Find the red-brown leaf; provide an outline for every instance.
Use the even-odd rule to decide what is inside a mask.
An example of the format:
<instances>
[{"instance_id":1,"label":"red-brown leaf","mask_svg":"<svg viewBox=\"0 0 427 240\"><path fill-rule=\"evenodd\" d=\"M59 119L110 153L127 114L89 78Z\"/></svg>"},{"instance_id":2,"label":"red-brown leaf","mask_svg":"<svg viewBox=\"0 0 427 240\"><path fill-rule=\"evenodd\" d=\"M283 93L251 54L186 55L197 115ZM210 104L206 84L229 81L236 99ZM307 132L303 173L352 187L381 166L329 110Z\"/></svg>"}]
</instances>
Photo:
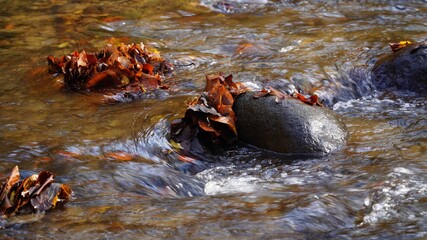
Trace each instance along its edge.
<instances>
[{"instance_id":1,"label":"red-brown leaf","mask_svg":"<svg viewBox=\"0 0 427 240\"><path fill-rule=\"evenodd\" d=\"M133 159L133 156L131 154L121 151L117 151L119 152L111 152L106 154L107 157L110 158L121 161L129 161Z\"/></svg>"},{"instance_id":2,"label":"red-brown leaf","mask_svg":"<svg viewBox=\"0 0 427 240\"><path fill-rule=\"evenodd\" d=\"M142 72L143 72L150 75L154 75L154 67L150 64L143 64L142 68Z\"/></svg>"},{"instance_id":3,"label":"red-brown leaf","mask_svg":"<svg viewBox=\"0 0 427 240\"><path fill-rule=\"evenodd\" d=\"M120 79L117 73L111 70L106 70L94 76L88 80L85 87L88 89L95 88L115 88L121 84L121 83Z\"/></svg>"}]
</instances>

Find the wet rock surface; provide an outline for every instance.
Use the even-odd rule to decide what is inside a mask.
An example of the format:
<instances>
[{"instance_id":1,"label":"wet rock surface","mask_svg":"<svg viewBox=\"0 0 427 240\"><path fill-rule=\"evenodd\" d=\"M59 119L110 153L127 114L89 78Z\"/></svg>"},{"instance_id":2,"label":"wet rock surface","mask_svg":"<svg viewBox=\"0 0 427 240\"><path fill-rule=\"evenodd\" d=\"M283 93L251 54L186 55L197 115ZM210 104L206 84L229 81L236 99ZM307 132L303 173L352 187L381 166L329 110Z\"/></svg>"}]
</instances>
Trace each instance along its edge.
<instances>
[{"instance_id":1,"label":"wet rock surface","mask_svg":"<svg viewBox=\"0 0 427 240\"><path fill-rule=\"evenodd\" d=\"M405 90L412 91L421 95L426 95L427 85L427 46L424 42L419 44L411 44L404 48L380 58L376 63L372 70L372 81L378 90Z\"/></svg>"},{"instance_id":2,"label":"wet rock surface","mask_svg":"<svg viewBox=\"0 0 427 240\"><path fill-rule=\"evenodd\" d=\"M289 98L276 102L275 96L268 96L257 99L253 98L253 93L248 92L239 96L235 101L233 108L236 114L238 135L240 140L258 147L281 153L304 154L310 155L315 154L325 154L333 151L337 149L345 143L347 138L347 133L345 125L341 122L335 113L324 107L314 107L295 99Z\"/></svg>"}]
</instances>

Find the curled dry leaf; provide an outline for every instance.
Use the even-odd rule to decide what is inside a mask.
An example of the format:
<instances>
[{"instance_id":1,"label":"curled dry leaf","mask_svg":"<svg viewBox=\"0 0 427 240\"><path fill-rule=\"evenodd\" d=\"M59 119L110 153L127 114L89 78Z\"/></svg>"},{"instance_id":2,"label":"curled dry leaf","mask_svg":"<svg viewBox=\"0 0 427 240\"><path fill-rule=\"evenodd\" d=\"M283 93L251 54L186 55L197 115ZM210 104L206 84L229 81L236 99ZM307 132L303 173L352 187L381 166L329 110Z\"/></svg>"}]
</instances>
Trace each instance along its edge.
<instances>
[{"instance_id":1,"label":"curled dry leaf","mask_svg":"<svg viewBox=\"0 0 427 240\"><path fill-rule=\"evenodd\" d=\"M206 76L206 85L203 94L197 99L190 103L184 118L176 121L172 124L172 140L180 144L185 148L189 149L193 139L199 136L211 143L220 144L230 144L236 141L237 136L237 132L235 124L236 117L232 108L235 98L240 94L248 90L242 83L234 83L232 80L232 75L225 77L222 72L217 75L211 76Z\"/></svg>"},{"instance_id":2,"label":"curled dry leaf","mask_svg":"<svg viewBox=\"0 0 427 240\"><path fill-rule=\"evenodd\" d=\"M278 101L286 99L287 95L273 88L269 87L268 89L263 89L260 91L254 94L253 97L257 99L263 97L270 95L275 96L276 98L276 102L280 102Z\"/></svg>"},{"instance_id":3,"label":"curled dry leaf","mask_svg":"<svg viewBox=\"0 0 427 240\"><path fill-rule=\"evenodd\" d=\"M9 217L15 214L19 213L42 212L55 207L59 203L66 203L71 199L72 191L70 187L66 184L54 183L54 178L53 174L47 171L43 171L38 174L34 174L20 181L19 168L15 166L12 171L11 175L3 182L1 189L1 205L0 209L1 213L4 217Z\"/></svg>"},{"instance_id":4,"label":"curled dry leaf","mask_svg":"<svg viewBox=\"0 0 427 240\"><path fill-rule=\"evenodd\" d=\"M395 52L411 44L413 44L409 41L400 41L396 43L389 43L389 45L393 52Z\"/></svg>"},{"instance_id":5,"label":"curled dry leaf","mask_svg":"<svg viewBox=\"0 0 427 240\"><path fill-rule=\"evenodd\" d=\"M298 99L303 102L310 105L317 106L322 106L317 95L315 94L312 95L308 98L301 94L297 92L295 92L290 96L277 90L273 88L269 88L267 89L263 89L260 91L254 94L253 97L257 99L263 97L270 95L275 96L276 98L276 102L286 99L288 97L292 97Z\"/></svg>"},{"instance_id":6,"label":"curled dry leaf","mask_svg":"<svg viewBox=\"0 0 427 240\"><path fill-rule=\"evenodd\" d=\"M9 193L11 188L19 181L20 177L19 170L17 166L15 166L12 170L11 174L10 175L6 180L5 183L3 183L0 196L1 206L1 211L3 211L3 209L7 209L11 207L13 207L12 206L8 197L8 193Z\"/></svg>"},{"instance_id":7,"label":"curled dry leaf","mask_svg":"<svg viewBox=\"0 0 427 240\"><path fill-rule=\"evenodd\" d=\"M146 89L165 88L162 82L162 76L172 72L173 68L172 64L163 59L157 51L151 52L146 48L144 44L132 44L126 45L122 44L116 48L108 45L103 49L96 53L87 53L83 49L80 53L76 51L68 55L57 58L48 55L47 59L50 73L57 74L62 74L64 77L64 87L76 91L83 90L102 91L106 90L116 92L124 91L137 92L145 92Z\"/></svg>"},{"instance_id":8,"label":"curled dry leaf","mask_svg":"<svg viewBox=\"0 0 427 240\"><path fill-rule=\"evenodd\" d=\"M315 106L322 106L322 105L319 101L318 96L315 94L310 96L308 99L303 95L297 92L293 92L295 93L291 96L307 104Z\"/></svg>"}]
</instances>

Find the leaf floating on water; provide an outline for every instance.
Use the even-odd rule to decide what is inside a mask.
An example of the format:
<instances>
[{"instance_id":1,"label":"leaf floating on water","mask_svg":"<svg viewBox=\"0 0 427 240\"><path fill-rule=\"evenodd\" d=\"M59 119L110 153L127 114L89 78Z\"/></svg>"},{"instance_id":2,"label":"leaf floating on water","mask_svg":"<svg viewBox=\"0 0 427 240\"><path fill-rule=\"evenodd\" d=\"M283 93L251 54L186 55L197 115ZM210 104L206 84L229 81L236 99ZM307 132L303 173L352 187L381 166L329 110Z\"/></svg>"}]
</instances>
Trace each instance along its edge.
<instances>
[{"instance_id":1,"label":"leaf floating on water","mask_svg":"<svg viewBox=\"0 0 427 240\"><path fill-rule=\"evenodd\" d=\"M15 27L13 24L9 23L5 25L4 28L6 30L13 30Z\"/></svg>"},{"instance_id":2,"label":"leaf floating on water","mask_svg":"<svg viewBox=\"0 0 427 240\"><path fill-rule=\"evenodd\" d=\"M272 54L273 52L269 49L266 47L262 45L249 43L242 43L238 45L234 52L233 56L244 56L249 57L264 56L268 56Z\"/></svg>"},{"instance_id":3,"label":"leaf floating on water","mask_svg":"<svg viewBox=\"0 0 427 240\"><path fill-rule=\"evenodd\" d=\"M395 52L411 44L413 44L409 41L400 41L396 43L389 43L389 45L393 52Z\"/></svg>"},{"instance_id":4,"label":"leaf floating on water","mask_svg":"<svg viewBox=\"0 0 427 240\"><path fill-rule=\"evenodd\" d=\"M57 45L59 46L56 47L61 48L65 48L69 46L70 45L69 42L63 42Z\"/></svg>"},{"instance_id":5,"label":"leaf floating on water","mask_svg":"<svg viewBox=\"0 0 427 240\"><path fill-rule=\"evenodd\" d=\"M183 162L193 163L197 161L196 159L189 157L188 156L178 155L178 160L182 161Z\"/></svg>"},{"instance_id":6,"label":"leaf floating on water","mask_svg":"<svg viewBox=\"0 0 427 240\"><path fill-rule=\"evenodd\" d=\"M58 183L54 183L54 178L53 174L47 171L43 171L38 174L34 174L22 180L19 180L19 170L17 166L15 166L12 171L11 175L6 179L1 188L1 205L0 209L1 213L4 217L9 217L18 213L43 212L56 206L58 202L65 203L71 199L72 191L68 185Z\"/></svg>"},{"instance_id":7,"label":"leaf floating on water","mask_svg":"<svg viewBox=\"0 0 427 240\"><path fill-rule=\"evenodd\" d=\"M123 18L119 16L107 16L109 17L105 17L101 19L102 22L106 22L107 23L119 21L123 20Z\"/></svg>"},{"instance_id":8,"label":"leaf floating on water","mask_svg":"<svg viewBox=\"0 0 427 240\"><path fill-rule=\"evenodd\" d=\"M121 161L129 161L133 159L133 156L131 154L121 151L117 151L119 152L111 152L106 154L106 157Z\"/></svg>"}]
</instances>

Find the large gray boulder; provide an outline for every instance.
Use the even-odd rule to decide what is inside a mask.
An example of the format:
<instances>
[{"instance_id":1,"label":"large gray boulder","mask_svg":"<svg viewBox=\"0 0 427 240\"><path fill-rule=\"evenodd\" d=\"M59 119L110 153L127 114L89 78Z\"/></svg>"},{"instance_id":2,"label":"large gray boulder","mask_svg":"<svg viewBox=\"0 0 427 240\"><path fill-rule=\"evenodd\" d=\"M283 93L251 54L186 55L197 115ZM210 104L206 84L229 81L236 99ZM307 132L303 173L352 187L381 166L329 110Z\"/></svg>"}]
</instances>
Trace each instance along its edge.
<instances>
[{"instance_id":1,"label":"large gray boulder","mask_svg":"<svg viewBox=\"0 0 427 240\"><path fill-rule=\"evenodd\" d=\"M237 118L236 122L239 140L265 149L281 153L302 154L325 154L333 151L337 149L345 143L348 135L344 124L339 119L335 113L324 107L312 106L290 97L284 100L276 101L276 96L267 96L256 99L253 96L254 93L249 92L239 95L234 103L233 108Z\"/></svg>"},{"instance_id":2,"label":"large gray boulder","mask_svg":"<svg viewBox=\"0 0 427 240\"><path fill-rule=\"evenodd\" d=\"M411 44L404 48L379 58L372 70L372 80L374 85L380 90L407 90L415 92L421 95L426 95L427 85L427 43L420 43L418 44Z\"/></svg>"}]
</instances>

